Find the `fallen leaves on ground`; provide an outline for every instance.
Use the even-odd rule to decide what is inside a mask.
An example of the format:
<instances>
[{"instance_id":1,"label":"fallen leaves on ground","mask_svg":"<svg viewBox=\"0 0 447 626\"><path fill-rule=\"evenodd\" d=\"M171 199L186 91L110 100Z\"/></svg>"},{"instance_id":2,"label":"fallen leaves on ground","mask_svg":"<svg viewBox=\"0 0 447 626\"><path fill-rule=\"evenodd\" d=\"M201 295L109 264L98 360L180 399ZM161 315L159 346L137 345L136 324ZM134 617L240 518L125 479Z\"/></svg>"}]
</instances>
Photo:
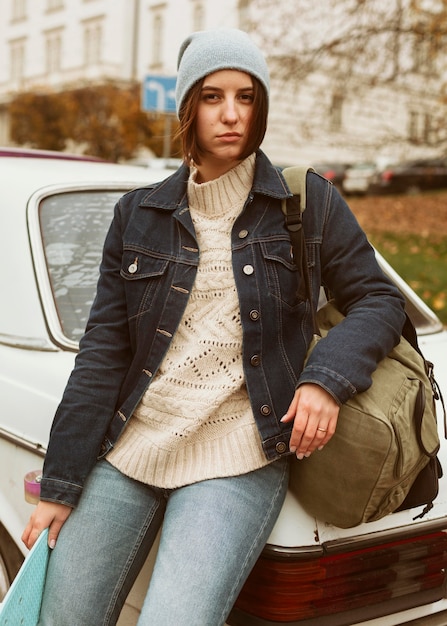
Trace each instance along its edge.
<instances>
[{"instance_id":1,"label":"fallen leaves on ground","mask_svg":"<svg viewBox=\"0 0 447 626\"><path fill-rule=\"evenodd\" d=\"M367 234L390 232L398 234L417 234L423 237L440 239L447 236L447 191L414 195L351 197L346 200L356 216L360 224Z\"/></svg>"}]
</instances>

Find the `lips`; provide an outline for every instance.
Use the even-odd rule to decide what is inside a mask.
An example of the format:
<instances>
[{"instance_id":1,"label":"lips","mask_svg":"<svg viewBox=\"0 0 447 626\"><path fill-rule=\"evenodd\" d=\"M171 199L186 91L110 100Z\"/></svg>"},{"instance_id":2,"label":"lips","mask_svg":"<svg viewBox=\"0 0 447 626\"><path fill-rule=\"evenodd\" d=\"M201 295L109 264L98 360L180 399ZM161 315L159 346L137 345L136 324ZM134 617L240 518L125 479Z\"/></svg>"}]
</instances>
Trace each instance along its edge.
<instances>
[{"instance_id":1,"label":"lips","mask_svg":"<svg viewBox=\"0 0 447 626\"><path fill-rule=\"evenodd\" d=\"M231 132L230 133L226 133L219 135L218 134L218 139L221 141L230 143L233 142L239 141L242 137L243 136L239 133Z\"/></svg>"}]
</instances>

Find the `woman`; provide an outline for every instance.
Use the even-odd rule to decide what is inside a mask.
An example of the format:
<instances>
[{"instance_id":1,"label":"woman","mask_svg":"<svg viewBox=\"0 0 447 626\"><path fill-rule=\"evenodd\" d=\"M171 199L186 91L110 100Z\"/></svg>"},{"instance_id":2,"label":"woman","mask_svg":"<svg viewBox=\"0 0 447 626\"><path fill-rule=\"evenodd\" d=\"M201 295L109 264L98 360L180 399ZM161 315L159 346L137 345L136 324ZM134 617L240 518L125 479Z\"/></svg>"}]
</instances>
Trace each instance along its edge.
<instances>
[{"instance_id":1,"label":"woman","mask_svg":"<svg viewBox=\"0 0 447 626\"><path fill-rule=\"evenodd\" d=\"M148 554L159 529L163 526L156 563L138 625L222 625L225 621L279 514L286 493L290 453L301 459L324 447L335 431L340 404L369 386L376 364L398 342L404 317L402 298L380 271L369 243L343 200L328 182L313 173L308 178L308 203L304 223L315 302L321 283L328 287L347 318L316 346L307 364L303 366L312 328L308 305L297 297L299 278L292 259L280 201L290 195L282 175L258 148L265 134L270 80L264 58L245 33L235 30L193 33L180 48L176 96L185 163L173 176L158 184L126 194L118 203L105 244L97 295L75 365L53 423L41 486L41 498L22 537L29 548L43 528L49 527L51 555L40 621L41 626L94 626L115 624L128 592Z\"/></svg>"}]
</instances>

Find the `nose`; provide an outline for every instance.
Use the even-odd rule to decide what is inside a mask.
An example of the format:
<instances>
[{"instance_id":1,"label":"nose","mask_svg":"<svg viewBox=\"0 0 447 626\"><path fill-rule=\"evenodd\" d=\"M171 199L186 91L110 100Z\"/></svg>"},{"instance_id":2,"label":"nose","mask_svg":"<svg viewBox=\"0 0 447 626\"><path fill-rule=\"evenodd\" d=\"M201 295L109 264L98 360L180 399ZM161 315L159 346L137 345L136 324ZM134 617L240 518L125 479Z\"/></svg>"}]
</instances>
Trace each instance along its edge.
<instances>
[{"instance_id":1,"label":"nose","mask_svg":"<svg viewBox=\"0 0 447 626\"><path fill-rule=\"evenodd\" d=\"M223 120L227 123L233 123L237 121L238 117L238 111L236 101L232 98L227 98L224 102L222 114Z\"/></svg>"}]
</instances>

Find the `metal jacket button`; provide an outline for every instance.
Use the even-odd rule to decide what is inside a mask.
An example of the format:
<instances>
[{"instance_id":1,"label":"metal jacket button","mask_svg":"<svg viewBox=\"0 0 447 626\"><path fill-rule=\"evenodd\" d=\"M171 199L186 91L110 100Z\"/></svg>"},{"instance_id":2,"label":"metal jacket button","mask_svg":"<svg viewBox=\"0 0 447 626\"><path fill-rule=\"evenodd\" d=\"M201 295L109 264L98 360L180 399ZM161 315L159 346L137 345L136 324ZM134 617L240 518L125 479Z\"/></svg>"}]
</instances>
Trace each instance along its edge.
<instances>
[{"instance_id":1,"label":"metal jacket button","mask_svg":"<svg viewBox=\"0 0 447 626\"><path fill-rule=\"evenodd\" d=\"M136 263L132 263L128 268L129 273L133 274L133 273L137 272L138 267Z\"/></svg>"},{"instance_id":2,"label":"metal jacket button","mask_svg":"<svg viewBox=\"0 0 447 626\"><path fill-rule=\"evenodd\" d=\"M260 316L260 314L258 310L252 310L249 315L251 320L255 321L259 320Z\"/></svg>"},{"instance_id":3,"label":"metal jacket button","mask_svg":"<svg viewBox=\"0 0 447 626\"><path fill-rule=\"evenodd\" d=\"M268 405L262 405L260 410L261 414L265 416L270 415L271 411L271 407Z\"/></svg>"},{"instance_id":4,"label":"metal jacket button","mask_svg":"<svg viewBox=\"0 0 447 626\"><path fill-rule=\"evenodd\" d=\"M240 231L238 235L240 239L246 238L248 235L248 230L244 229Z\"/></svg>"},{"instance_id":5,"label":"metal jacket button","mask_svg":"<svg viewBox=\"0 0 447 626\"><path fill-rule=\"evenodd\" d=\"M285 453L287 450L287 446L285 442L278 442L275 448L278 453L281 454Z\"/></svg>"},{"instance_id":6,"label":"metal jacket button","mask_svg":"<svg viewBox=\"0 0 447 626\"><path fill-rule=\"evenodd\" d=\"M250 360L251 365L255 367L260 365L261 361L260 355L253 355Z\"/></svg>"},{"instance_id":7,"label":"metal jacket button","mask_svg":"<svg viewBox=\"0 0 447 626\"><path fill-rule=\"evenodd\" d=\"M248 264L243 267L243 272L247 275L251 275L254 273L254 269L252 265Z\"/></svg>"}]
</instances>

